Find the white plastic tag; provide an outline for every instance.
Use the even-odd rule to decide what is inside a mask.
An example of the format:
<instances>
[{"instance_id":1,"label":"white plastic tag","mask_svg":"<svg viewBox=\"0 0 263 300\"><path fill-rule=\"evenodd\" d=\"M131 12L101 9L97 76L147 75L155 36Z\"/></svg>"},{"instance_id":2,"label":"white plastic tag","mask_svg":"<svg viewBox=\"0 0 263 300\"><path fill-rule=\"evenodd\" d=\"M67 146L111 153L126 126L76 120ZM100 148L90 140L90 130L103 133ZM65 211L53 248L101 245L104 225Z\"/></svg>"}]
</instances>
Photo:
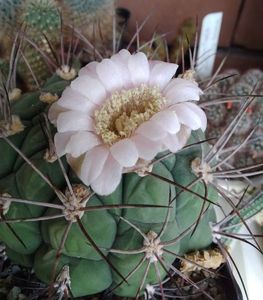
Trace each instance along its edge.
<instances>
[{"instance_id":1,"label":"white plastic tag","mask_svg":"<svg viewBox=\"0 0 263 300\"><path fill-rule=\"evenodd\" d=\"M214 12L216 13L211 13L207 15L203 18L199 43L197 58L197 65L196 70L198 75L200 79L205 79L211 76L212 74L217 49L223 16L223 12Z\"/></svg>"}]
</instances>

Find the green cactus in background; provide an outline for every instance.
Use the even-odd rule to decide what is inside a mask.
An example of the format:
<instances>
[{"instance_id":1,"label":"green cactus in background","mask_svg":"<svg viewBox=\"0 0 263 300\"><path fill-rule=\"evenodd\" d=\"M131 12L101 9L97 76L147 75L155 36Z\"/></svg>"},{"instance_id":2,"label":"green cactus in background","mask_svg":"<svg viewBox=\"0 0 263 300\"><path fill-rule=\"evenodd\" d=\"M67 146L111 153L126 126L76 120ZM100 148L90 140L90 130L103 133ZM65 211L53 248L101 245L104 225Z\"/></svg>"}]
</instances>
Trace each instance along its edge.
<instances>
[{"instance_id":1,"label":"green cactus in background","mask_svg":"<svg viewBox=\"0 0 263 300\"><path fill-rule=\"evenodd\" d=\"M221 104L208 106L206 111L208 119L208 124L207 137L220 137L229 123L230 123L237 113L240 107L240 103L250 95L255 96L252 103L240 121L233 136L226 146L230 149L241 144L250 132L254 129L254 132L250 139L242 148L229 162L236 167L242 167L259 163L262 161L263 155L262 157L263 140L262 136L263 132L263 110L262 101L263 97L259 97L263 92L262 82L263 78L263 72L254 68L241 75L235 70L230 70L221 75L221 79L215 84L210 87L203 97L203 101L212 101L216 99L220 99L226 102ZM227 79L222 80L225 76ZM233 100L237 102L232 102Z\"/></svg>"},{"instance_id":2,"label":"green cactus in background","mask_svg":"<svg viewBox=\"0 0 263 300\"><path fill-rule=\"evenodd\" d=\"M14 26L16 22L16 16L17 12L21 6L21 5L23 1L21 0L8 0L6 1L0 1L0 23L1 27L0 36L4 33L9 26Z\"/></svg>"},{"instance_id":3,"label":"green cactus in background","mask_svg":"<svg viewBox=\"0 0 263 300\"><path fill-rule=\"evenodd\" d=\"M64 0L64 4L69 6L70 7L76 12L90 14L95 13L102 7L111 3L111 0L86 0L82 1L74 0Z\"/></svg>"},{"instance_id":4,"label":"green cactus in background","mask_svg":"<svg viewBox=\"0 0 263 300\"><path fill-rule=\"evenodd\" d=\"M0 1L0 21L2 25L0 31L1 49L7 59L11 52L11 50L14 32L21 30L21 26L27 37L31 42L26 44L22 61L26 60L27 62L20 65L20 73L22 78L28 89L35 89L36 83L31 74L33 72L38 81L42 85L47 78L54 72L54 65L59 69L64 62L57 58L62 55L61 50L67 52L77 38L72 32L71 26L83 35L82 36L95 44L98 51L104 52L105 46L109 49L108 44L112 45L113 31L112 33L113 20L115 13L114 0L100 1L88 0L90 1L80 1L28 0L24 1L14 0L12 1ZM49 69L46 65L47 61L43 55L43 53L54 61ZM90 54L86 54L85 58L86 62L94 57ZM63 32L63 50L61 47L61 32ZM85 48L85 45L79 42L79 48ZM31 70L27 69L29 64Z\"/></svg>"},{"instance_id":5,"label":"green cactus in background","mask_svg":"<svg viewBox=\"0 0 263 300\"><path fill-rule=\"evenodd\" d=\"M36 1L32 2L32 1L28 3L26 8L24 9L25 11L23 18L27 26L28 26L37 32L47 33L54 32L54 30L57 30L60 26L60 18L59 13L56 7L54 2L49 0L50 1Z\"/></svg>"}]
</instances>

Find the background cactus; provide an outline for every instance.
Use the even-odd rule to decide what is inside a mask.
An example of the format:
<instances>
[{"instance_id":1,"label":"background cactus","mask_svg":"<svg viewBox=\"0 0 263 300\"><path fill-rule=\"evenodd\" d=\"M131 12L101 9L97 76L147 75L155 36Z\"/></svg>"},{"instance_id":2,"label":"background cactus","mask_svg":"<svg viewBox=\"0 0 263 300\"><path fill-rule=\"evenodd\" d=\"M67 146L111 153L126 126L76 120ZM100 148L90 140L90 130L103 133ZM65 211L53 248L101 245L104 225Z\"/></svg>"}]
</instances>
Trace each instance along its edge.
<instances>
[{"instance_id":1,"label":"background cactus","mask_svg":"<svg viewBox=\"0 0 263 300\"><path fill-rule=\"evenodd\" d=\"M217 138L221 136L227 126L238 112L240 106L240 102L249 95L254 95L255 97L253 102L240 121L233 136L229 141L227 145L230 150L241 144L252 130L254 131L248 142L240 150L240 151L228 162L237 167L242 167L255 164L262 162L263 154L262 148L263 146L263 114L262 97L260 97L263 91L262 83L263 77L263 72L256 69L252 69L241 75L237 70L231 70L221 75L221 79L227 77L223 80L220 80L209 88L203 97L203 100L208 102L217 99L224 100L226 103L208 106L206 111L208 119L208 125L207 136L211 138L213 137Z\"/></svg>"},{"instance_id":2,"label":"background cactus","mask_svg":"<svg viewBox=\"0 0 263 300\"><path fill-rule=\"evenodd\" d=\"M23 62L25 58L27 63L20 64L20 73L23 80L29 89L35 88L36 84L32 77L32 70L41 85L51 75L50 70L46 67L46 62L41 52L48 56L52 57L62 55L61 51L67 52L69 47L74 47L70 44L79 39L72 32L71 26L79 31L84 38L95 44L98 51L103 52L111 47L113 35L112 27L114 22L115 14L114 0L96 1L91 0L79 1L68 1L40 0L34 1L30 0L22 1L15 0L11 1L0 1L0 22L2 22L0 38L1 40L1 50L6 58L9 58L11 50L14 33L14 28L21 31L21 26L26 28L26 32L27 38L31 40L31 44L27 43L23 50L24 58L20 60ZM93 58L93 51L86 51L85 58L86 62ZM61 47L61 32L63 32L63 50ZM31 71L29 70L27 65L30 65ZM59 64L57 68L62 67ZM79 47L83 48L83 44ZM57 60L56 63L61 64ZM83 60L85 55L82 55Z\"/></svg>"}]
</instances>

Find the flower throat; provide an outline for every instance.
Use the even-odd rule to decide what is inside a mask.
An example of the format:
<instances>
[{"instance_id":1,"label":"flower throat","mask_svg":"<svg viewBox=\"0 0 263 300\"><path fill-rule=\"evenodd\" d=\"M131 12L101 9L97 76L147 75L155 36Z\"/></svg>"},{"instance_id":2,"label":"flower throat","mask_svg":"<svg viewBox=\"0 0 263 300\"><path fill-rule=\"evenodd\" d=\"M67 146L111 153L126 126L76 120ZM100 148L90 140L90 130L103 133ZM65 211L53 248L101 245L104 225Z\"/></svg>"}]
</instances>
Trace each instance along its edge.
<instances>
[{"instance_id":1,"label":"flower throat","mask_svg":"<svg viewBox=\"0 0 263 300\"><path fill-rule=\"evenodd\" d=\"M115 91L100 109L95 111L95 128L98 135L102 138L103 142L110 146L122 139L130 137L138 127L142 123L147 121L162 109L166 101L166 100L161 93L158 87L149 87L143 84L138 87L127 90Z\"/></svg>"}]
</instances>

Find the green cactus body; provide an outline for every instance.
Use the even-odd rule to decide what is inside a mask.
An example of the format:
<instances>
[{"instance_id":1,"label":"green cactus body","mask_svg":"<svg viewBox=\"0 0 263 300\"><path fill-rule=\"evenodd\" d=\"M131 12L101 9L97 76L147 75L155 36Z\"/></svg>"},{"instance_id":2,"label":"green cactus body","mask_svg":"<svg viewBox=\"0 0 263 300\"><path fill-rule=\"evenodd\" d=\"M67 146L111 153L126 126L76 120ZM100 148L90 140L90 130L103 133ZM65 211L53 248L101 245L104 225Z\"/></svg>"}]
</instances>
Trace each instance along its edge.
<instances>
[{"instance_id":1,"label":"green cactus body","mask_svg":"<svg viewBox=\"0 0 263 300\"><path fill-rule=\"evenodd\" d=\"M5 30L9 29L9 27L15 24L15 22L16 14L19 8L22 3L22 0L7 0L5 1L1 1L0 4L0 16L1 32L5 32Z\"/></svg>"},{"instance_id":2,"label":"green cactus body","mask_svg":"<svg viewBox=\"0 0 263 300\"><path fill-rule=\"evenodd\" d=\"M69 6L75 11L77 12L94 13L94 12L96 13L101 7L106 5L108 3L113 1L109 0L98 0L100 1L94 0L87 0L83 1L75 0L64 0L64 3Z\"/></svg>"},{"instance_id":3,"label":"green cactus body","mask_svg":"<svg viewBox=\"0 0 263 300\"><path fill-rule=\"evenodd\" d=\"M59 28L60 26L60 17L55 5L55 1L38 1L32 2L32 1L28 3L27 4L25 8L24 19L27 25L31 27L34 30L45 33L53 31Z\"/></svg>"},{"instance_id":4,"label":"green cactus body","mask_svg":"<svg viewBox=\"0 0 263 300\"><path fill-rule=\"evenodd\" d=\"M184 186L188 185L196 178L191 169L192 160L201 156L201 146L197 145L169 157L155 164L152 172L170 181L166 182L150 175L141 177L134 173L124 175L121 183L115 192L108 196L93 196L86 202L86 208L98 207L96 210L88 210L80 216L80 221L86 232L102 253L99 253L85 236L78 223L66 216L65 211L46 206L12 202L7 210L2 212L2 218L6 220L29 218L43 218L47 220L21 221L7 224L3 221L0 225L0 239L7 245L7 253L14 262L27 266L33 266L37 276L46 283L52 282L52 270L59 252L62 252L56 270L56 277L65 265L69 267L72 294L76 297L98 293L110 287L114 289L114 293L120 296L135 297L144 276L146 277L142 292L146 284L153 284L166 275L175 258L172 253L180 255L192 250L205 248L212 243L212 235L207 223L214 222L213 206L205 204L205 212L193 235L193 225L201 212L204 200L188 192L183 192L170 182L174 181ZM22 95L21 100L12 103L12 113L20 116L25 128L22 132L9 137L10 141L23 152L38 169L49 178L53 185L64 192L66 188L65 179L57 161L52 163L43 159L48 147L39 122L39 114L46 109L46 104L39 101L40 93L35 92ZM52 189L13 148L1 138L0 143L0 155L5 158L0 167L0 194L36 202L57 205L62 205ZM43 91L60 94L68 83L55 76L44 85ZM207 197L212 201L216 201L216 195L212 189L205 190L203 182L198 182L190 189L196 193ZM72 185L81 183L69 169L66 163L62 160ZM104 205L138 205L133 208L121 208L103 209ZM151 253L152 241L157 241L156 251L161 262ZM175 242L172 242L184 231L190 228L184 237ZM101 255L106 256L115 269L111 268ZM62 248L61 243L68 229L67 237ZM139 205L161 206L163 207L139 207ZM120 275L128 279L126 284ZM58 218L53 217L59 214L63 215ZM170 199L175 200L169 204ZM74 201L69 197L69 201Z\"/></svg>"}]
</instances>

